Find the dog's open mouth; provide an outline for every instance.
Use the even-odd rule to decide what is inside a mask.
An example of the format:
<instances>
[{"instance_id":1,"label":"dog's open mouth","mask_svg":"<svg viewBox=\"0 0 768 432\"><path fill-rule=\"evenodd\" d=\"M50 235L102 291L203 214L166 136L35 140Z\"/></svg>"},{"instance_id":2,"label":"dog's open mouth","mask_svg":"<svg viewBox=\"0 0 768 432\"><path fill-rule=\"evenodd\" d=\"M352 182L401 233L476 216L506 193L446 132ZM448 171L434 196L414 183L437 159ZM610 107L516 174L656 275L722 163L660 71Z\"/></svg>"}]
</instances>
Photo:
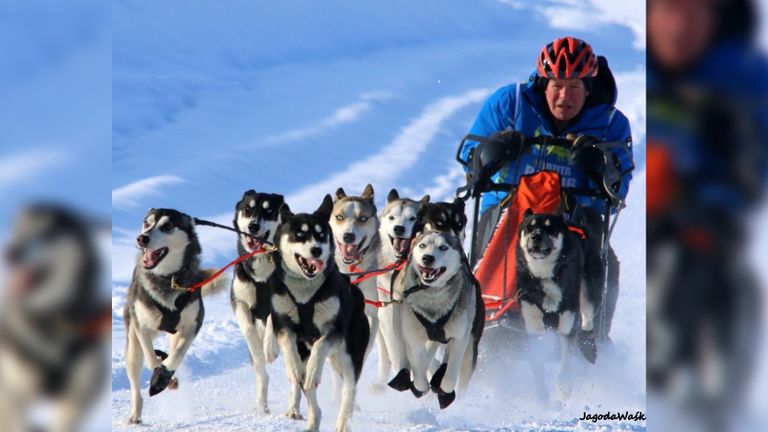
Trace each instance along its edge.
<instances>
[{"instance_id":1,"label":"dog's open mouth","mask_svg":"<svg viewBox=\"0 0 768 432\"><path fill-rule=\"evenodd\" d=\"M397 238L389 236L390 241L392 245L395 257L398 259L404 258L408 254L410 245L410 238Z\"/></svg>"},{"instance_id":2,"label":"dog's open mouth","mask_svg":"<svg viewBox=\"0 0 768 432\"><path fill-rule=\"evenodd\" d=\"M361 252L362 246L365 241L368 237L364 237L358 244L350 244L342 243L337 241L337 246L341 252L342 260L345 264L349 265L361 261Z\"/></svg>"},{"instance_id":3,"label":"dog's open mouth","mask_svg":"<svg viewBox=\"0 0 768 432\"><path fill-rule=\"evenodd\" d=\"M259 240L251 236L245 236L245 245L248 252L252 252L260 249L264 246ZM268 229L263 236L257 236L263 239L268 239L270 232Z\"/></svg>"},{"instance_id":4,"label":"dog's open mouth","mask_svg":"<svg viewBox=\"0 0 768 432\"><path fill-rule=\"evenodd\" d=\"M150 270L155 268L165 257L169 251L168 247L162 247L162 248L151 250L153 249L144 249L142 263L145 269Z\"/></svg>"},{"instance_id":5,"label":"dog's open mouth","mask_svg":"<svg viewBox=\"0 0 768 432\"><path fill-rule=\"evenodd\" d=\"M299 255L300 254L295 254L295 258L305 276L308 278L313 278L322 271L324 264L323 260L310 258L305 258Z\"/></svg>"},{"instance_id":6,"label":"dog's open mouth","mask_svg":"<svg viewBox=\"0 0 768 432\"><path fill-rule=\"evenodd\" d=\"M15 295L20 297L30 294L44 282L50 272L48 268L41 267L29 268L22 266L22 268L11 269L9 273L9 291Z\"/></svg>"},{"instance_id":7,"label":"dog's open mouth","mask_svg":"<svg viewBox=\"0 0 768 432\"><path fill-rule=\"evenodd\" d=\"M446 267L435 268L427 267L422 266L418 265L418 269L421 275L422 280L425 282L431 282L437 279L441 274L445 272Z\"/></svg>"}]
</instances>

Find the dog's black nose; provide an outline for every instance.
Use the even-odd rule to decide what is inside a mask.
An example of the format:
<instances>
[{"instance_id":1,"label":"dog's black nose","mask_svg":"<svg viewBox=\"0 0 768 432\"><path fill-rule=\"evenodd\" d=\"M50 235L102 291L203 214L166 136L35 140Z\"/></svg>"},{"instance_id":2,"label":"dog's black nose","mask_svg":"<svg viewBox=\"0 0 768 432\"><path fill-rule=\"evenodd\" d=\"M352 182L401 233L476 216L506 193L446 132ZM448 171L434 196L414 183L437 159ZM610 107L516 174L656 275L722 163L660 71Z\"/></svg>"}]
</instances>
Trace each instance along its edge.
<instances>
[{"instance_id":1,"label":"dog's black nose","mask_svg":"<svg viewBox=\"0 0 768 432\"><path fill-rule=\"evenodd\" d=\"M319 258L322 254L322 248L318 247L312 247L310 250L311 255L315 258Z\"/></svg>"},{"instance_id":2,"label":"dog's black nose","mask_svg":"<svg viewBox=\"0 0 768 432\"><path fill-rule=\"evenodd\" d=\"M254 235L257 234L260 228L260 224L255 222L253 222L248 225L249 232Z\"/></svg>"},{"instance_id":3,"label":"dog's black nose","mask_svg":"<svg viewBox=\"0 0 768 432\"><path fill-rule=\"evenodd\" d=\"M395 225L393 229L394 233L399 236L403 236L405 233L405 227L401 225Z\"/></svg>"},{"instance_id":4,"label":"dog's black nose","mask_svg":"<svg viewBox=\"0 0 768 432\"><path fill-rule=\"evenodd\" d=\"M426 265L430 265L434 263L435 261L435 257L427 254L428 255L423 255L422 260L422 262Z\"/></svg>"},{"instance_id":5,"label":"dog's black nose","mask_svg":"<svg viewBox=\"0 0 768 432\"><path fill-rule=\"evenodd\" d=\"M344 233L343 235L343 239L344 243L350 244L355 242L355 234L353 233Z\"/></svg>"},{"instance_id":6,"label":"dog's black nose","mask_svg":"<svg viewBox=\"0 0 768 432\"><path fill-rule=\"evenodd\" d=\"M149 236L142 234L137 237L137 241L138 245L143 247L144 246L148 245L148 244L150 240Z\"/></svg>"}]
</instances>

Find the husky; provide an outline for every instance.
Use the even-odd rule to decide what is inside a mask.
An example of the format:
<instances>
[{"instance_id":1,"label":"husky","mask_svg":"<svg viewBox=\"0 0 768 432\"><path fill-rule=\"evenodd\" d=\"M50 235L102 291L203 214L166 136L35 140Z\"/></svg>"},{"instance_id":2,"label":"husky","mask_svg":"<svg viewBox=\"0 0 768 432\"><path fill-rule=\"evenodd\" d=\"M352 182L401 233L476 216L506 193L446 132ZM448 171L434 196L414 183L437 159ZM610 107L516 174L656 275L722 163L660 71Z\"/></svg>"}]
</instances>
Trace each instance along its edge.
<instances>
[{"instance_id":1,"label":"husky","mask_svg":"<svg viewBox=\"0 0 768 432\"><path fill-rule=\"evenodd\" d=\"M93 222L65 207L51 204L33 204L21 211L3 254L6 263L0 314L0 431L39 430L33 427L30 414L42 401L51 401L51 420L44 430L63 431L78 430L88 408L92 407L103 386L108 367L104 357L109 346L108 337L111 327L111 309L99 283L100 262L93 232Z\"/></svg>"},{"instance_id":2,"label":"husky","mask_svg":"<svg viewBox=\"0 0 768 432\"><path fill-rule=\"evenodd\" d=\"M321 415L316 392L321 379L323 365L327 359L342 378L342 398L336 425L336 431L344 431L352 414L357 385L370 335L370 329L364 310L363 294L338 268L334 259L335 241L328 221L334 206L331 196L327 194L318 209L312 214L292 214L288 206L283 206L281 212L282 222L277 229L275 236L279 252L275 257L276 268L268 280L272 290L272 317L273 331L283 355L289 380L302 388L308 403L308 425L311 432L319 429ZM298 412L298 395L291 394L290 409ZM265 351L273 349L266 344Z\"/></svg>"},{"instance_id":3,"label":"husky","mask_svg":"<svg viewBox=\"0 0 768 432\"><path fill-rule=\"evenodd\" d=\"M374 270L378 265L378 252L381 246L381 242L379 234L379 221L376 207L374 203L374 189L369 183L360 196L347 196L344 190L340 187L336 192L336 198L330 218L330 223L336 248L335 259L339 270L343 273L354 273ZM379 352L379 369L385 369L389 363L385 342L378 335L378 311L374 306L366 305L365 310L369 323L371 335L365 355L369 353L375 339ZM378 297L376 282L376 278L369 278L358 285L366 299L373 300Z\"/></svg>"},{"instance_id":4,"label":"husky","mask_svg":"<svg viewBox=\"0 0 768 432\"><path fill-rule=\"evenodd\" d=\"M204 316L203 296L211 295L226 289L227 283L226 278L219 278L191 292L174 288L172 282L182 287L188 287L203 280L212 274L213 270L201 270L199 266L200 245L191 216L172 209L151 209L147 213L142 223L141 232L136 241L142 252L138 257L124 309L124 316L127 338L125 362L131 389L131 403L129 423L140 424L143 402L140 392L140 372L144 363L153 371L148 395L153 396L174 385L173 377L202 325ZM153 348L153 340L161 330L169 334L168 354Z\"/></svg>"},{"instance_id":5,"label":"husky","mask_svg":"<svg viewBox=\"0 0 768 432\"><path fill-rule=\"evenodd\" d=\"M405 270L396 280L403 288L404 302L403 307L402 328L407 354L413 378L409 388L418 399L431 389L436 394L441 409L448 407L455 399L457 382L461 392L466 388L476 365L479 342L483 331L485 312L479 284L469 269L459 238L442 232L426 231L415 238L412 251ZM441 344L445 349L444 361L428 381L427 376L429 363L434 357L436 350Z\"/></svg>"},{"instance_id":6,"label":"husky","mask_svg":"<svg viewBox=\"0 0 768 432\"><path fill-rule=\"evenodd\" d=\"M414 227L416 226L418 209L429 201L430 197L426 195L418 201L400 197L396 189L392 189L388 194L386 204L379 218L380 222L379 233L382 243L378 256L379 268L398 263L405 263L410 252L410 246L414 236ZM385 344L389 359L391 364L382 364L380 360L379 381L383 382L391 370L404 375L401 379L394 379L389 382L389 386L402 391L410 387L398 388L396 383L403 382L409 385L410 379L401 326L400 325L402 317L401 305L394 303L379 309L378 314L381 336ZM380 301L390 301L394 298L402 300L402 292L393 294L394 285L393 280L394 270L377 276L378 297Z\"/></svg>"},{"instance_id":7,"label":"husky","mask_svg":"<svg viewBox=\"0 0 768 432\"><path fill-rule=\"evenodd\" d=\"M445 232L459 237L463 245L465 238L465 228L467 224L467 218L465 214L465 204L463 200L459 198L455 198L453 202L448 202L428 203L420 207L418 215L418 225L416 229L417 234L423 231L434 231Z\"/></svg>"},{"instance_id":8,"label":"husky","mask_svg":"<svg viewBox=\"0 0 768 432\"><path fill-rule=\"evenodd\" d=\"M266 414L270 412L267 398L269 378L266 372L263 345L271 309L271 291L267 281L275 267L272 252L265 249L263 244L254 236L272 243L277 229L280 223L280 209L285 203L283 196L278 194L258 193L252 189L245 192L235 208L234 226L239 232L253 235L238 234L237 249L240 256L256 252L257 254L235 265L230 297L233 310L238 324L247 344L249 355L257 377L257 398L256 405L259 412Z\"/></svg>"},{"instance_id":9,"label":"husky","mask_svg":"<svg viewBox=\"0 0 768 432\"><path fill-rule=\"evenodd\" d=\"M597 356L593 326L597 308L600 304L602 293L602 267L599 253L589 240L580 237L578 233L570 229L561 214L535 214L528 208L520 224L516 256L517 260L516 291L526 332L533 336L539 335L548 330L555 330L561 337L561 377L566 378L569 372L568 356L574 330L580 318L580 330L577 335L579 348L585 359L594 364ZM560 380L561 389L566 397L569 391L563 379ZM533 358L534 364L539 363Z\"/></svg>"}]
</instances>

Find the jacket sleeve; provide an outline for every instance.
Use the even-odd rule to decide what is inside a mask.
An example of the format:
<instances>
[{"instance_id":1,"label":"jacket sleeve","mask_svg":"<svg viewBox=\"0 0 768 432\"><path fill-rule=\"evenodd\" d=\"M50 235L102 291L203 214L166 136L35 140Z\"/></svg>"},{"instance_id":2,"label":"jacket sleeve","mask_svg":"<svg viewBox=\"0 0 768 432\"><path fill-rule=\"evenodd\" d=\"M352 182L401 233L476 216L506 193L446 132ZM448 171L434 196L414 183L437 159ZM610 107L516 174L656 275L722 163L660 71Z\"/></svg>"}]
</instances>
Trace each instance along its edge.
<instances>
[{"instance_id":1,"label":"jacket sleeve","mask_svg":"<svg viewBox=\"0 0 768 432\"><path fill-rule=\"evenodd\" d=\"M632 177L632 173L635 167L633 160L633 146L630 126L627 118L618 110L616 110L609 126L605 141L611 142L618 141L626 144L625 146L612 148L611 152L618 162L622 175L618 194L622 199L626 198L629 188L629 184Z\"/></svg>"},{"instance_id":2,"label":"jacket sleeve","mask_svg":"<svg viewBox=\"0 0 768 432\"><path fill-rule=\"evenodd\" d=\"M503 87L495 92L485 101L472 126L469 132L471 134L487 137L505 128L510 116L509 110L514 104L514 92L515 84ZM462 159L467 161L469 156L470 151L480 144L475 141L466 141L464 144L460 154Z\"/></svg>"}]
</instances>

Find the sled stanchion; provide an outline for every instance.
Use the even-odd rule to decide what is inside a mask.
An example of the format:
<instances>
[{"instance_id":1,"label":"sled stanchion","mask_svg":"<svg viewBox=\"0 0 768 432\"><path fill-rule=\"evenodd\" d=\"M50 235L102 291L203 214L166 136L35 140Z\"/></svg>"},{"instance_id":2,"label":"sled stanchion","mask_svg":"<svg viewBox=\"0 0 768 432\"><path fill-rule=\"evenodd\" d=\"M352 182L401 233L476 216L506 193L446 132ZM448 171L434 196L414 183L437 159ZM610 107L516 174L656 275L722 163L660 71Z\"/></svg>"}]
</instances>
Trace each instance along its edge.
<instances>
[{"instance_id":1,"label":"sled stanchion","mask_svg":"<svg viewBox=\"0 0 768 432\"><path fill-rule=\"evenodd\" d=\"M473 216L473 225L470 248L470 261L472 269L476 265L478 260L477 253L477 229L479 225L479 212L480 200L478 196L474 197Z\"/></svg>"}]
</instances>

